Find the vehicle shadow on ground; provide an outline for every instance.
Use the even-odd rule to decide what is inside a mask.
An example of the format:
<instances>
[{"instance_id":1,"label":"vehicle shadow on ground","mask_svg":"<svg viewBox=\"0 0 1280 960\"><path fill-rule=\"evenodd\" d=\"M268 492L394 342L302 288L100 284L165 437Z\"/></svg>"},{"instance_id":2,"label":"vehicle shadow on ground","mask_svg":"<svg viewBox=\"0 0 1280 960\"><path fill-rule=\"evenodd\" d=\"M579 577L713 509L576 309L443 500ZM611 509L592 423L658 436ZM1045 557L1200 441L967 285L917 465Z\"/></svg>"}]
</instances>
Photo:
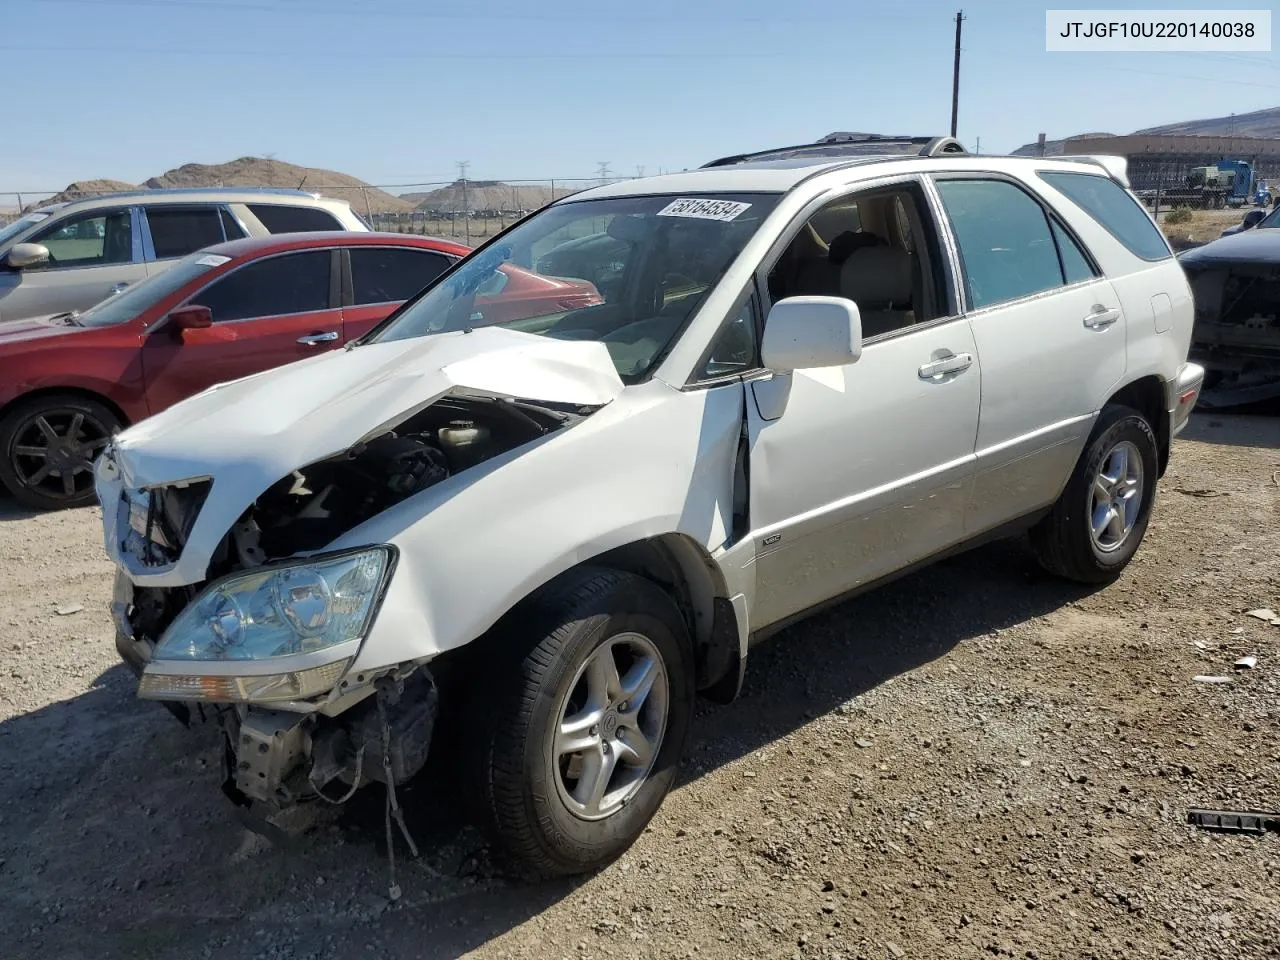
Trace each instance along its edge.
<instances>
[{"instance_id":1,"label":"vehicle shadow on ground","mask_svg":"<svg viewBox=\"0 0 1280 960\"><path fill-rule=\"evenodd\" d=\"M1280 448L1280 400L1266 403L1234 408L1222 411L1196 411L1177 439L1226 446L1238 446L1258 448Z\"/></svg>"},{"instance_id":2,"label":"vehicle shadow on ground","mask_svg":"<svg viewBox=\"0 0 1280 960\"><path fill-rule=\"evenodd\" d=\"M5 493L0 493L0 522L29 519L37 515L38 511L21 505Z\"/></svg>"},{"instance_id":3,"label":"vehicle shadow on ground","mask_svg":"<svg viewBox=\"0 0 1280 960\"><path fill-rule=\"evenodd\" d=\"M334 818L322 819L290 849L254 847L220 792L216 729L186 731L158 706L137 701L132 674L118 666L101 675L88 693L0 723L0 772L14 800L0 808L0 931L22 951L37 947L60 958L206 955L213 959L268 955L286 943L293 956L345 957L373 949L378 956L459 956L525 923L590 879L526 886L503 879L469 820L466 799L428 775L399 793L423 857L413 861L396 838L402 901L388 908L382 790L366 788ZM700 705L680 786L789 735L808 721L897 676L944 656L956 645L1059 608L1088 592L1041 575L1018 544L995 544L931 567L794 626L753 650L742 698L729 706ZM37 906L58 900L58 923L41 925Z\"/></svg>"}]
</instances>

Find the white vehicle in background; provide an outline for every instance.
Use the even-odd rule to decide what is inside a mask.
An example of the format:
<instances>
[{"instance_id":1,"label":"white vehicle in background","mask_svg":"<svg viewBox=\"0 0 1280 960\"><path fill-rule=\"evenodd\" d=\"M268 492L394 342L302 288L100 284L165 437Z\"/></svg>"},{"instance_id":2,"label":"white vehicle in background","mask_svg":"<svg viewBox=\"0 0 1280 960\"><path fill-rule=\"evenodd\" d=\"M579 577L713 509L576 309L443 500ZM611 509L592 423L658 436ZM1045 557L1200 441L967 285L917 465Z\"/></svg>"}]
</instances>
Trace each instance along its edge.
<instances>
[{"instance_id":1,"label":"white vehicle in background","mask_svg":"<svg viewBox=\"0 0 1280 960\"><path fill-rule=\"evenodd\" d=\"M368 226L342 201L299 190L276 188L144 189L101 195L43 206L0 228L0 323L83 311L138 281L161 272L192 252L229 240L290 232L347 230L368 231Z\"/></svg>"},{"instance_id":2,"label":"white vehicle in background","mask_svg":"<svg viewBox=\"0 0 1280 960\"><path fill-rule=\"evenodd\" d=\"M334 800L373 780L393 788L422 769L435 728L466 740L477 804L503 847L522 867L544 876L590 870L613 859L641 833L674 781L698 691L721 701L736 696L752 644L818 607L977 541L1026 532L1048 570L1090 584L1116 578L1141 543L1172 442L1194 405L1203 370L1186 362L1193 312L1187 281L1158 229L1124 184L1122 161L968 156L955 141L844 136L583 192L550 205L474 252L353 347L213 388L123 432L96 465L107 551L119 567L114 608L120 653L140 676L140 696L217 719L225 731L226 791L265 813L319 792ZM484 327L474 304L504 261L531 268L568 241L603 233L617 242L573 245L581 279L599 284L605 303Z\"/></svg>"}]
</instances>

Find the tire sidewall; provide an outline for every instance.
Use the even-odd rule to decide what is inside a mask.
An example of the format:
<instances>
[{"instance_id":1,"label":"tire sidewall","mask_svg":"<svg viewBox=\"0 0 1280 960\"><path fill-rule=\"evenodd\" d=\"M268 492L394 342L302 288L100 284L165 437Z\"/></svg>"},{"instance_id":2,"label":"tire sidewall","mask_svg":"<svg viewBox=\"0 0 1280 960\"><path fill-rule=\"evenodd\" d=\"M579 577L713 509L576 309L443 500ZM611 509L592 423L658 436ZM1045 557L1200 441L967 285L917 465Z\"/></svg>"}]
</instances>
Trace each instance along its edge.
<instances>
[{"instance_id":1,"label":"tire sidewall","mask_svg":"<svg viewBox=\"0 0 1280 960\"><path fill-rule=\"evenodd\" d=\"M1079 477L1076 498L1081 517L1081 532L1091 557L1099 572L1118 573L1131 559L1143 541L1155 500L1159 464L1157 443L1153 430L1141 413L1125 408L1114 408L1112 423L1102 428L1091 443ZM1142 499L1138 517L1124 544L1115 550L1107 552L1099 549L1091 533L1091 505L1093 482L1104 460L1118 444L1129 440L1137 449L1142 459Z\"/></svg>"},{"instance_id":2,"label":"tire sidewall","mask_svg":"<svg viewBox=\"0 0 1280 960\"><path fill-rule=\"evenodd\" d=\"M631 588L611 593L600 610L577 622L563 642L550 669L541 677L526 733L524 756L526 804L550 856L567 864L601 863L617 856L639 836L673 785L687 736L695 699L693 667L684 625L668 599L659 594L670 610L643 595L650 591ZM617 812L602 820L586 821L574 815L561 799L557 783L558 772L552 746L552 733L559 719L560 706L584 661L609 638L628 631L642 634L654 644L663 660L669 686L668 722L653 768L638 792Z\"/></svg>"}]
</instances>

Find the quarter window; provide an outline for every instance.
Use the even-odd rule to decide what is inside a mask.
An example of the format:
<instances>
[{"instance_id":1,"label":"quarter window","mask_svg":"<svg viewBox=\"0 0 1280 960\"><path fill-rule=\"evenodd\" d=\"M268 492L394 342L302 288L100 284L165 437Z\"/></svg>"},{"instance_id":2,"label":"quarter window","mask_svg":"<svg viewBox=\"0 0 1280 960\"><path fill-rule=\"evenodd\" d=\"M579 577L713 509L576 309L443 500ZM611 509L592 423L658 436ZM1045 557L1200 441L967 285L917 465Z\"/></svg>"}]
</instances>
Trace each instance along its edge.
<instances>
[{"instance_id":1,"label":"quarter window","mask_svg":"<svg viewBox=\"0 0 1280 960\"><path fill-rule=\"evenodd\" d=\"M49 267L76 267L128 263L133 260L131 215L127 209L83 214L63 220L32 237L30 242L42 244L50 251Z\"/></svg>"},{"instance_id":2,"label":"quarter window","mask_svg":"<svg viewBox=\"0 0 1280 960\"><path fill-rule=\"evenodd\" d=\"M224 236L219 211L216 207L147 207L146 214L155 256L158 260L182 257L208 246L223 242Z\"/></svg>"},{"instance_id":3,"label":"quarter window","mask_svg":"<svg viewBox=\"0 0 1280 960\"><path fill-rule=\"evenodd\" d=\"M752 296L748 298L732 321L721 330L709 357L697 379L710 379L743 372L756 367L757 338L756 299Z\"/></svg>"},{"instance_id":4,"label":"quarter window","mask_svg":"<svg viewBox=\"0 0 1280 960\"><path fill-rule=\"evenodd\" d=\"M1095 278L1097 274L1090 262L1074 239L1056 220L1051 218L1052 231L1060 256L1065 282L1071 284L1086 281Z\"/></svg>"},{"instance_id":5,"label":"quarter window","mask_svg":"<svg viewBox=\"0 0 1280 960\"><path fill-rule=\"evenodd\" d=\"M430 251L388 247L360 246L349 249L354 304L372 304L407 300L430 283L449 265L450 261L445 255Z\"/></svg>"},{"instance_id":6,"label":"quarter window","mask_svg":"<svg viewBox=\"0 0 1280 960\"><path fill-rule=\"evenodd\" d=\"M1095 174L1045 171L1038 175L1083 209L1137 257L1151 261L1166 259L1173 255L1163 236L1142 207L1124 188L1110 178Z\"/></svg>"},{"instance_id":7,"label":"quarter window","mask_svg":"<svg viewBox=\"0 0 1280 960\"><path fill-rule=\"evenodd\" d=\"M1004 180L946 180L938 181L937 186L958 245L971 309L976 309L1013 300L1064 285L1064 273L1049 221L1042 206L1023 190Z\"/></svg>"},{"instance_id":8,"label":"quarter window","mask_svg":"<svg viewBox=\"0 0 1280 960\"><path fill-rule=\"evenodd\" d=\"M330 269L331 253L328 249L289 254L253 262L223 277L192 297L190 302L211 308L214 323L325 310L330 308Z\"/></svg>"},{"instance_id":9,"label":"quarter window","mask_svg":"<svg viewBox=\"0 0 1280 960\"><path fill-rule=\"evenodd\" d=\"M331 214L319 208L291 206L272 204L249 204L248 208L270 233L329 231L342 229L341 223Z\"/></svg>"}]
</instances>

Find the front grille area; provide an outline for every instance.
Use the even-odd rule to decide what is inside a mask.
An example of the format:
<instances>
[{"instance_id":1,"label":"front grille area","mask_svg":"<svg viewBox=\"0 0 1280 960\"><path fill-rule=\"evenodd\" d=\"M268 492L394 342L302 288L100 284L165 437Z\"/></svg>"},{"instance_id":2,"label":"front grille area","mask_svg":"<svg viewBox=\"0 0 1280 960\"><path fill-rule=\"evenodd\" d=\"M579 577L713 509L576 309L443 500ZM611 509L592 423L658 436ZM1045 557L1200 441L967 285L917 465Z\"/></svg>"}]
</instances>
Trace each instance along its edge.
<instances>
[{"instance_id":1,"label":"front grille area","mask_svg":"<svg viewBox=\"0 0 1280 960\"><path fill-rule=\"evenodd\" d=\"M129 489L122 492L118 506L117 528L121 551L131 557L142 567L155 569L168 567L177 562L194 523L209 494L212 484L210 480L201 480L145 489Z\"/></svg>"}]
</instances>

